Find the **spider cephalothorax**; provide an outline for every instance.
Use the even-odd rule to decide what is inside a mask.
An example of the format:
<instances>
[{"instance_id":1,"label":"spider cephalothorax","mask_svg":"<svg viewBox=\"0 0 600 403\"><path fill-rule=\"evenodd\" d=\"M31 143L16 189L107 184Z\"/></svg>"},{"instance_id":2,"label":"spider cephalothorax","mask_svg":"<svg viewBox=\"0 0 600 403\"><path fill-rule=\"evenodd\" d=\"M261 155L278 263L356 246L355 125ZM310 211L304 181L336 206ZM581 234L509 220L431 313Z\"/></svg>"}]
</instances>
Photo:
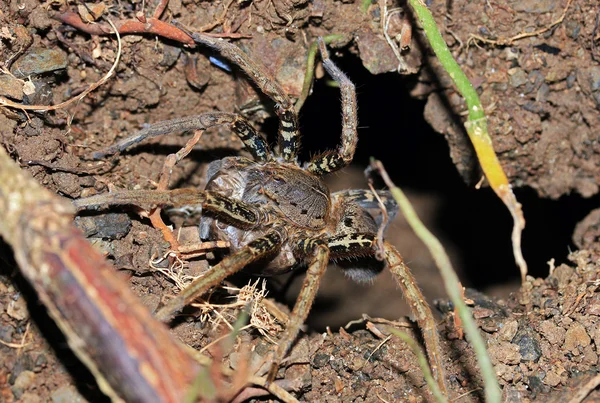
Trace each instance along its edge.
<instances>
[{"instance_id":1,"label":"spider cephalothorax","mask_svg":"<svg viewBox=\"0 0 600 403\"><path fill-rule=\"evenodd\" d=\"M74 203L80 208L96 208L110 204L157 205L200 205L202 209L200 232L201 238L225 240L231 245L231 253L157 312L157 318L167 320L200 295L233 273L259 261L259 274L270 275L285 272L304 262L308 267L303 286L273 360L269 379L274 378L279 364L289 349L308 313L317 292L319 283L330 259L344 259L375 255L378 228L382 225L380 199L393 214L398 208L388 194L379 199L371 191L353 190L331 193L321 178L323 174L337 171L351 162L357 143L356 97L353 83L330 61L323 40L318 41L324 68L339 83L342 96L343 129L339 148L318 155L302 166L298 161L297 154L300 144L297 115L293 104L278 82L272 79L259 64L255 63L236 47L226 42L198 34L189 34L199 43L213 47L247 74L265 94L274 100L276 112L280 120L278 145L274 151L243 117L232 113L216 112L156 123L100 153L97 157L122 151L146 138L167 133L206 129L218 125L227 125L241 139L252 158L229 157L211 163L208 170L208 183L204 190L182 189L167 191L121 191L78 200ZM348 275L359 282L369 279L380 270L354 264L346 269ZM393 271L405 270L398 253L387 243L385 256ZM413 280L399 283L404 290ZM426 319L433 323L430 313Z\"/></svg>"},{"instance_id":2,"label":"spider cephalothorax","mask_svg":"<svg viewBox=\"0 0 600 403\"><path fill-rule=\"evenodd\" d=\"M375 235L378 229L375 219L362 207L377 201L365 191L345 191L332 194L321 178L290 163L271 161L260 163L241 157L228 157L211 163L208 170L206 190L246 203L250 206L248 215L257 217L256 222L246 225L229 221L228 216L208 212L202 216L200 224L200 237L204 240L218 239L228 241L234 253L250 242L265 235L269 229L275 227L280 230L283 241L280 248L261 264L257 274L264 275L280 274L292 269L304 261L310 248L310 243L321 239L328 244L332 258L356 257L368 253L357 239L351 239L353 234ZM373 271L369 265L363 269L349 268L346 272L356 280L369 279ZM386 201L391 199L383 195Z\"/></svg>"}]
</instances>

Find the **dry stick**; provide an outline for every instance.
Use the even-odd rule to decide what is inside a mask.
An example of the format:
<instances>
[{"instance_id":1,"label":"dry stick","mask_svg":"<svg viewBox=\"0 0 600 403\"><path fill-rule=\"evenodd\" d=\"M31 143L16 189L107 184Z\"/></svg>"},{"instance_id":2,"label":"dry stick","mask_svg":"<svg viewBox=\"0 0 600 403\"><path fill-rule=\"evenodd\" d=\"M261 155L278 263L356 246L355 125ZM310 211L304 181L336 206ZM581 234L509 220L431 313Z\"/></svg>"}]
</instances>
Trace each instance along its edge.
<instances>
[{"instance_id":1,"label":"dry stick","mask_svg":"<svg viewBox=\"0 0 600 403\"><path fill-rule=\"evenodd\" d=\"M380 161L372 161L371 166L378 171L394 197L412 229L425 244L435 261L444 282L445 289L457 310L464 325L464 329L470 342L473 346L479 363L485 386L486 401L490 403L501 403L501 394L495 372L488 353L486 349L486 345L471 314L462 297L462 286L441 243L425 226L400 188L396 187L387 174Z\"/></svg>"},{"instance_id":2,"label":"dry stick","mask_svg":"<svg viewBox=\"0 0 600 403\"><path fill-rule=\"evenodd\" d=\"M187 34L170 24L152 17L146 19L145 23L138 20L131 20L117 21L115 25L119 34L123 35L130 34L153 34L185 44L194 47L195 43ZM114 33L107 26L100 24L91 24L83 22L79 15L70 11L54 15L52 17L83 32L93 35L108 35Z\"/></svg>"},{"instance_id":3,"label":"dry stick","mask_svg":"<svg viewBox=\"0 0 600 403\"><path fill-rule=\"evenodd\" d=\"M15 251L15 256L25 277L30 281L75 353L94 375L102 391L115 400L137 400L158 399L175 402L180 402L198 369L194 360L173 340L165 327L158 323L115 274L113 269L72 224L74 210L70 203L51 194L17 167L0 147L0 209L6 217L0 224L0 233ZM108 80L116 69L121 53L121 40L117 32L118 51L114 64L106 75L79 95L65 102L53 106L16 104L0 96L0 106L12 107L24 110L57 110L79 100ZM109 24L117 31L109 19Z\"/></svg>"},{"instance_id":4,"label":"dry stick","mask_svg":"<svg viewBox=\"0 0 600 403\"><path fill-rule=\"evenodd\" d=\"M149 17L143 22L134 19L118 21L115 24L120 35L137 34L153 34L182 43L191 47L195 47L195 43L192 38L183 31L168 23L153 17ZM83 32L93 35L108 35L113 33L107 25L99 24L89 24L82 21L79 15L73 12L67 12L55 15L52 17ZM203 33L203 35L219 38L227 37L230 38L241 38L248 37L248 35L235 33Z\"/></svg>"},{"instance_id":5,"label":"dry stick","mask_svg":"<svg viewBox=\"0 0 600 403\"><path fill-rule=\"evenodd\" d=\"M204 130L196 130L193 137L187 141L185 146L176 153L168 155L164 162L157 188L158 191L163 191L168 189L170 180L174 166L191 152L193 148L198 142L203 134ZM150 212L148 216L152 223L153 227L160 230L165 240L169 242L171 250L178 254L180 246L178 241L171 230L167 226L162 219L161 215L162 207L155 207Z\"/></svg>"},{"instance_id":6,"label":"dry stick","mask_svg":"<svg viewBox=\"0 0 600 403\"><path fill-rule=\"evenodd\" d=\"M600 385L600 374L598 374L593 377L582 387L577 391L573 397L567 403L580 403L595 389Z\"/></svg>"},{"instance_id":7,"label":"dry stick","mask_svg":"<svg viewBox=\"0 0 600 403\"><path fill-rule=\"evenodd\" d=\"M489 44L497 46L509 46L515 41L529 37L538 36L550 30L560 23L562 23L571 4L573 0L568 0L566 5L560 17L549 25L541 29L537 30L533 32L522 32L510 38L488 39L482 37L477 35L471 34L467 44L473 41L478 41Z\"/></svg>"},{"instance_id":8,"label":"dry stick","mask_svg":"<svg viewBox=\"0 0 600 403\"><path fill-rule=\"evenodd\" d=\"M169 0L160 0L160 1L155 10L153 14L153 18L159 19L160 18L167 7L169 2Z\"/></svg>"},{"instance_id":9,"label":"dry stick","mask_svg":"<svg viewBox=\"0 0 600 403\"><path fill-rule=\"evenodd\" d=\"M13 162L0 146L0 209L4 217L0 222L0 235L13 248L16 260L24 276L32 285L51 316L62 331L74 352L91 371L103 392L115 400L181 402L199 369L197 363L172 337L166 328L154 319L146 307L142 305L103 257L84 237L81 231L72 226L74 207L66 200L58 197L41 186Z\"/></svg>"},{"instance_id":10,"label":"dry stick","mask_svg":"<svg viewBox=\"0 0 600 403\"><path fill-rule=\"evenodd\" d=\"M475 150L480 164L491 187L507 207L511 214L514 222L512 234L512 246L516 264L519 266L523 284L526 280L527 265L523 257L521 247L521 237L525 224L521 204L517 201L507 177L503 170L495 153L487 127L487 120L483 106L475 89L452 55L438 29L432 14L422 0L408 0L425 32L430 44L442 66L446 70L463 97L468 107L468 119L464 126Z\"/></svg>"},{"instance_id":11,"label":"dry stick","mask_svg":"<svg viewBox=\"0 0 600 403\"><path fill-rule=\"evenodd\" d=\"M51 111L61 109L67 107L67 106L84 98L88 94L106 82L114 73L119 62L122 51L122 45L120 36L114 24L108 19L107 19L115 34L116 34L118 46L117 54L114 62L110 70L98 81L90 86L80 94L64 102L54 105L47 106L45 105L26 105L13 102L6 98L0 95L0 107L9 107L24 110L32 110Z\"/></svg>"}]
</instances>

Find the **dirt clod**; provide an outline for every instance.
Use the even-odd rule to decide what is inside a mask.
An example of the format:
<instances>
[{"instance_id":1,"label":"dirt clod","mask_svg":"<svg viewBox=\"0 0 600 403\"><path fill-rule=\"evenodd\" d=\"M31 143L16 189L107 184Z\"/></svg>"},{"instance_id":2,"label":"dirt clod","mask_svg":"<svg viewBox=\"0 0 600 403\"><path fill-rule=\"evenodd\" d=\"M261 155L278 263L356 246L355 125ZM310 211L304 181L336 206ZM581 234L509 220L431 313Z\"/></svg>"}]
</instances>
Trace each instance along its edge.
<instances>
[{"instance_id":1,"label":"dirt clod","mask_svg":"<svg viewBox=\"0 0 600 403\"><path fill-rule=\"evenodd\" d=\"M483 100L495 148L512 186L533 188L541 197L557 199L575 192L586 198L600 193L600 148L597 123L600 117L600 69L595 58L597 2L586 0L572 3L559 24L552 25L563 14L568 0L512 0L505 2L428 2L448 45ZM273 106L237 70L208 49L194 49L157 36L123 35L122 60L110 81L64 111L38 113L2 108L0 112L0 144L38 181L56 193L71 199L119 188L155 189L166 156L180 148L189 136L178 134L152 139L120 155L101 172L85 157L153 122L211 111L240 112L273 143ZM403 4L387 3L387 16L380 2L316 0L274 0L193 2L171 0L161 20L168 21L174 16L189 27L207 27L208 32L239 45L266 68L294 98L301 94L308 48L319 35L338 34L345 39L331 45L332 56L365 66L373 75L401 71L410 95L425 102L424 117L447 141L452 162L466 182L475 184L482 177L462 125L466 105L425 44L422 30L413 25L409 46L401 50L399 38L408 9ZM558 264L547 278L528 278L520 292L500 300L467 289L470 306L486 342L507 402L554 401L582 384L576 374L596 374L600 349L600 296L598 292L600 213L597 208L578 225L572 238L580 250L572 255L570 264ZM66 26L50 16L70 8L73 2L0 1L0 65L19 78L0 74L0 95L28 104L57 104L78 94L107 73L117 53L115 37L90 35ZM397 337L381 337L359 325L320 334L308 326L282 367L279 380L300 400L325 402L434 401L413 353ZM3 254L0 283L0 402L94 402L101 394L92 380L82 380L65 369L77 359L62 358L63 341L50 341L55 331L44 328L43 308L18 275L10 251ZM77 222L151 311L179 290L168 277L155 271L172 269L170 256L152 268L150 264L170 249L159 232L129 210L122 209L99 215L81 216ZM472 349L457 328L452 305L445 302L440 323L451 397L465 403L483 401L482 383ZM203 187L209 161L243 152L240 140L227 128L208 129L190 156L174 167L170 187ZM367 299L366 288L335 280L327 284L346 299L322 294L315 307L340 322L345 312L359 305L366 311L386 305L394 315L398 314L391 297L401 299L386 272L381 274L386 292ZM272 344L257 332L246 329L231 351L222 352L232 369L242 369L247 356L244 346L252 346L250 365L263 375ZM227 331L196 318L192 309L172 329L183 342L199 350ZM111 17L132 18L154 7L153 2L107 2ZM220 252L213 251L181 269L185 275L198 276L214 263ZM162 217L197 234L197 219L186 212L165 211ZM336 185L362 179L362 167L330 179ZM406 260L420 268L425 251L414 243L406 251L415 255ZM419 341L421 336L409 320L395 325ZM378 147L391 147L394 138L375 133ZM509 41L514 35L552 26L543 33ZM439 290L437 279L421 285ZM388 237L401 237L398 223ZM397 108L394 97L380 100ZM382 29L389 21L388 42ZM425 217L438 215L431 207Z\"/></svg>"}]
</instances>

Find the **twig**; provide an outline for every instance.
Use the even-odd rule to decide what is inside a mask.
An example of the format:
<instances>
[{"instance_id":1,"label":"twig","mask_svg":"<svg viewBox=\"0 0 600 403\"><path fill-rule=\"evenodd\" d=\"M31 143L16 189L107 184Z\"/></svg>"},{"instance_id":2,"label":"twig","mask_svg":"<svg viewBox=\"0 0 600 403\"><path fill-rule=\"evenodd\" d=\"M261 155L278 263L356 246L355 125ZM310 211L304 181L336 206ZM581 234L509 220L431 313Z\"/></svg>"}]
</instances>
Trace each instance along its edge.
<instances>
[{"instance_id":1,"label":"twig","mask_svg":"<svg viewBox=\"0 0 600 403\"><path fill-rule=\"evenodd\" d=\"M183 31L171 24L153 17L145 18L145 23L135 19L125 20L114 22L120 35L141 34L151 34L182 43L191 47L195 47L195 43L192 38ZM109 35L113 33L107 25L99 24L90 24L83 22L78 14L69 11L64 13L54 15L53 18L91 35ZM248 35L235 33L218 33L214 34L210 33L204 33L204 35L217 38L221 38L225 37L232 38L241 38L248 37Z\"/></svg>"},{"instance_id":2,"label":"twig","mask_svg":"<svg viewBox=\"0 0 600 403\"><path fill-rule=\"evenodd\" d=\"M501 403L501 393L493 366L486 348L485 342L480 334L472 315L462 298L460 282L442 245L436 237L425 227L407 198L400 188L396 187L389 177L380 161L372 161L371 166L378 171L391 192L412 229L425 244L435 261L444 282L445 289L457 310L469 340L474 349L479 363L485 386L486 401L490 403Z\"/></svg>"},{"instance_id":3,"label":"twig","mask_svg":"<svg viewBox=\"0 0 600 403\"><path fill-rule=\"evenodd\" d=\"M160 18L167 7L169 2L169 0L160 0L160 1L155 10L153 14L153 18L158 19Z\"/></svg>"},{"instance_id":4,"label":"twig","mask_svg":"<svg viewBox=\"0 0 600 403\"><path fill-rule=\"evenodd\" d=\"M25 341L29 333L31 322L32 321L28 321L26 327L26 329L21 339L21 343L15 343L7 342L1 339L0 338L0 343L7 346L11 348L16 348L14 349L20 350L28 345L32 344L31 342L27 343L25 343Z\"/></svg>"},{"instance_id":5,"label":"twig","mask_svg":"<svg viewBox=\"0 0 600 403\"><path fill-rule=\"evenodd\" d=\"M2 96L0 96L0 107L9 107L19 109L24 111L29 110L51 111L61 109L67 107L67 106L84 98L88 94L106 82L114 73L121 57L122 47L121 39L118 31L114 24L108 19L107 20L114 32L116 34L118 46L117 54L114 62L110 70L98 81L89 86L88 88L78 95L64 102L54 105L47 106L45 105L26 105L13 102Z\"/></svg>"},{"instance_id":6,"label":"twig","mask_svg":"<svg viewBox=\"0 0 600 403\"><path fill-rule=\"evenodd\" d=\"M177 163L187 156L198 142L203 134L204 130L196 130L193 137L187 141L185 146L176 153L168 155L164 162L157 188L158 191L163 191L168 189L171 175L173 169ZM162 210L160 207L155 207L149 212L148 217L151 221L153 227L160 230L164 238L170 245L170 249L178 255L180 246L178 241L168 226L164 222L160 214Z\"/></svg>"},{"instance_id":7,"label":"twig","mask_svg":"<svg viewBox=\"0 0 600 403\"><path fill-rule=\"evenodd\" d=\"M469 40L467 41L467 45L474 40L478 41L496 46L508 46L512 45L515 41L526 38L540 35L554 28L558 24L562 23L571 4L573 0L568 0L566 5L560 17L556 20L547 26L541 29L537 30L533 32L522 32L512 37L508 38L490 39L484 38L478 35L471 34Z\"/></svg>"},{"instance_id":8,"label":"twig","mask_svg":"<svg viewBox=\"0 0 600 403\"><path fill-rule=\"evenodd\" d=\"M97 166L89 168L81 168L64 166L60 166L46 161L40 160L27 160L21 162L21 166L41 166L50 170L55 171L71 173L77 175L100 175L106 173L111 170L114 166L113 164L105 162L97 165Z\"/></svg>"},{"instance_id":9,"label":"twig","mask_svg":"<svg viewBox=\"0 0 600 403\"><path fill-rule=\"evenodd\" d=\"M186 34L172 25L152 17L146 19L145 23L138 20L129 20L117 21L115 24L120 35L135 34L153 34L185 44L194 47L195 45L194 41ZM108 35L113 33L107 25L99 24L90 24L83 22L78 14L69 11L55 15L52 17L83 32L93 35Z\"/></svg>"},{"instance_id":10,"label":"twig","mask_svg":"<svg viewBox=\"0 0 600 403\"><path fill-rule=\"evenodd\" d=\"M393 10L388 14L387 7L387 0L379 0L382 15L381 20L381 28L387 43L393 52L396 57L398 61L397 71L398 73L406 71L407 67L405 62L399 51L397 46L393 42L388 33L388 29L390 18L393 14L399 12L399 9Z\"/></svg>"},{"instance_id":11,"label":"twig","mask_svg":"<svg viewBox=\"0 0 600 403\"><path fill-rule=\"evenodd\" d=\"M377 232L377 250L375 254L377 260L381 261L385 258L384 237L384 232L386 228L389 223L389 216L385 205L378 194L375 190L370 180L368 185L373 195L379 204L382 215L382 220Z\"/></svg>"},{"instance_id":12,"label":"twig","mask_svg":"<svg viewBox=\"0 0 600 403\"><path fill-rule=\"evenodd\" d=\"M146 307L142 305L103 257L72 224L74 209L70 202L55 195L41 186L15 164L0 146L0 209L4 217L0 221L0 235L13 248L16 260L24 276L32 285L51 316L60 328L74 352L91 371L103 392L116 401L121 400L133 401L158 400L169 402L181 402L198 369L198 365L177 343L165 327L154 319Z\"/></svg>"},{"instance_id":13,"label":"twig","mask_svg":"<svg viewBox=\"0 0 600 403\"><path fill-rule=\"evenodd\" d=\"M391 335L390 335L386 337L378 344L378 345L368 356L365 361L368 362L375 353L376 352L386 343L391 339ZM369 325L369 323L367 323L367 328Z\"/></svg>"},{"instance_id":14,"label":"twig","mask_svg":"<svg viewBox=\"0 0 600 403\"><path fill-rule=\"evenodd\" d=\"M464 126L473 145L481 166L491 187L507 207L511 214L514 222L511 239L515 261L520 270L523 284L526 280L527 265L523 257L521 247L521 236L525 225L525 221L521 207L516 198L505 174L493 149L492 142L487 129L487 120L483 106L475 89L450 52L436 25L434 18L428 8L419 0L408 0L424 30L431 46L443 67L452 79L458 90L465 99L469 112L468 119Z\"/></svg>"},{"instance_id":15,"label":"twig","mask_svg":"<svg viewBox=\"0 0 600 403\"><path fill-rule=\"evenodd\" d=\"M296 112L300 111L309 95L312 85L314 77L315 63L316 56L318 49L318 45L316 40L310 46L307 55L307 62L305 71L305 75L302 89L301 94L297 101L295 105ZM329 44L337 40L342 40L344 35L335 34L323 36L324 43Z\"/></svg>"},{"instance_id":16,"label":"twig","mask_svg":"<svg viewBox=\"0 0 600 403\"><path fill-rule=\"evenodd\" d=\"M583 401L590 393L600 385L600 374L597 374L588 381L585 385L575 392L575 395L567 403L579 403Z\"/></svg>"}]
</instances>

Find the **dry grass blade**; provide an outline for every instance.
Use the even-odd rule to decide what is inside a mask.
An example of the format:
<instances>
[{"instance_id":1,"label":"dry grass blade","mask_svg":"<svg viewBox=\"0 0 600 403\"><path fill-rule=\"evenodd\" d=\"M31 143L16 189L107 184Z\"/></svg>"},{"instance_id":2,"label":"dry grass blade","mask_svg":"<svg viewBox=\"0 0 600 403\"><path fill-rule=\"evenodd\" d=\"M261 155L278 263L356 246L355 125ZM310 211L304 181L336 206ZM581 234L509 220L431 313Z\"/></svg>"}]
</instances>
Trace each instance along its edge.
<instances>
[{"instance_id":1,"label":"dry grass blade","mask_svg":"<svg viewBox=\"0 0 600 403\"><path fill-rule=\"evenodd\" d=\"M62 109L75 102L77 102L102 85L114 74L119 63L122 52L122 44L120 36L117 29L110 19L106 19L115 32L117 38L118 48L114 63L109 71L99 80L88 87L88 88L78 95L64 102L54 105L26 105L14 102L0 95L0 107L7 107L19 109L25 111L29 110L46 111L52 111Z\"/></svg>"},{"instance_id":2,"label":"dry grass blade","mask_svg":"<svg viewBox=\"0 0 600 403\"><path fill-rule=\"evenodd\" d=\"M507 177L499 161L492 144L492 140L488 132L486 115L478 94L466 75L453 57L438 28L432 14L425 4L419 0L408 0L425 32L429 42L440 63L453 81L457 89L464 98L468 108L468 119L465 123L465 128L474 148L481 167L492 189L507 207L513 218L512 244L515 261L520 270L523 284L525 282L528 269L521 250L521 234L525 226L525 221L521 207L513 192Z\"/></svg>"}]
</instances>

